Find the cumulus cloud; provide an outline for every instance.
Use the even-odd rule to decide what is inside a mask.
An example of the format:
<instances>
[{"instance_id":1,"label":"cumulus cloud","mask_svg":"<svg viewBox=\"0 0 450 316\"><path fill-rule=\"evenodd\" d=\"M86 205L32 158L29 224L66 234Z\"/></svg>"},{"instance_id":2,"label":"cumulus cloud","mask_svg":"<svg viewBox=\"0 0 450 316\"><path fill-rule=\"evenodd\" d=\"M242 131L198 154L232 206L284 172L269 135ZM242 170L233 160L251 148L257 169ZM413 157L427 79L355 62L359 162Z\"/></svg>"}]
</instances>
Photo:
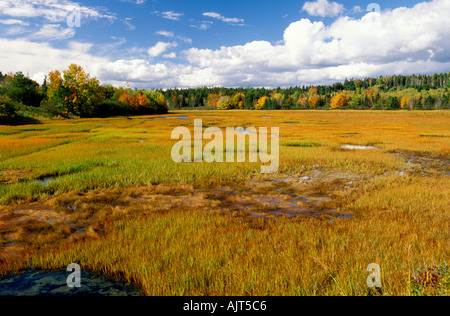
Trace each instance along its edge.
<instances>
[{"instance_id":1,"label":"cumulus cloud","mask_svg":"<svg viewBox=\"0 0 450 316\"><path fill-rule=\"evenodd\" d=\"M450 2L443 0L420 3L412 8L400 8L379 14L370 12L360 19L353 19L349 17L341 17L328 26L321 22L315 22L305 19L292 23L284 32L283 45L273 45L268 42L253 42L241 46L225 47L215 50L192 48L184 53L190 65L194 65L231 80L223 80L228 83L237 82L247 82L263 84L261 77L270 85L281 81L285 85L305 82L319 82L327 79L340 80L346 77L357 77L396 72L398 73L425 72L433 70L443 71L450 60L450 43L444 39L450 38L450 20L445 18L450 12ZM438 66L440 62L444 62L440 70Z\"/></svg>"},{"instance_id":2,"label":"cumulus cloud","mask_svg":"<svg viewBox=\"0 0 450 316\"><path fill-rule=\"evenodd\" d=\"M333 17L337 16L342 13L345 9L343 5L335 2L330 2L327 0L317 0L313 2L306 2L303 6L303 10L307 12L308 14L312 16L329 17Z\"/></svg>"},{"instance_id":3,"label":"cumulus cloud","mask_svg":"<svg viewBox=\"0 0 450 316\"><path fill-rule=\"evenodd\" d=\"M94 56L91 51L92 44L81 43L72 41L68 43L66 47L62 48L54 48L48 43L41 43L35 42L25 39L8 39L0 38L0 68L2 72L19 71L30 74L35 81L42 82L46 74L55 69L66 69L69 64L75 62L85 67L89 70L92 66L101 63L109 61L104 58Z\"/></svg>"},{"instance_id":4,"label":"cumulus cloud","mask_svg":"<svg viewBox=\"0 0 450 316\"><path fill-rule=\"evenodd\" d=\"M179 45L175 42L170 43L168 42L158 42L155 46L151 47L148 49L148 53L150 56L151 57L155 57L159 56L168 50L177 46Z\"/></svg>"},{"instance_id":5,"label":"cumulus cloud","mask_svg":"<svg viewBox=\"0 0 450 316\"><path fill-rule=\"evenodd\" d=\"M177 58L177 54L175 52L171 52L167 54L165 54L164 53L163 58L172 59Z\"/></svg>"}]
</instances>

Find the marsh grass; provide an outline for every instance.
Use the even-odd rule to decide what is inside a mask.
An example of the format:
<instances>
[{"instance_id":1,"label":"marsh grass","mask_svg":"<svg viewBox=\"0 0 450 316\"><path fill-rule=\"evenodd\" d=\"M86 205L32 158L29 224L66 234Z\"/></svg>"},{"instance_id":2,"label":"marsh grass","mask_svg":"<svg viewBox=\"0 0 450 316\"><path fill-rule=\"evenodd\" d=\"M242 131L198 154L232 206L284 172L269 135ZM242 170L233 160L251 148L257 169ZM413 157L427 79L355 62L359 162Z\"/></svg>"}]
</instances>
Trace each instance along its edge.
<instances>
[{"instance_id":1,"label":"marsh grass","mask_svg":"<svg viewBox=\"0 0 450 316\"><path fill-rule=\"evenodd\" d=\"M22 248L21 256L0 259L0 274L27 269L31 259L35 269L62 269L74 261L89 270L125 279L138 285L148 295L372 295L366 284L368 263L377 263L382 267L382 295L448 295L449 286L445 263L450 256L449 178L444 172L450 149L449 137L428 137L448 134L450 119L449 112L400 112L344 111L208 112L213 118L204 118L204 125L225 128L229 126L280 127L280 169L273 179L259 174L260 163L209 163L174 164L169 154L174 143L169 137L174 125L192 127L193 117L204 117L204 112L178 111L177 116L190 116L189 120L157 120L117 118L63 121L47 121L41 127L0 127L0 169L4 180L0 186L3 215L19 204L42 203L68 218L67 222L52 223L32 222L15 230L16 241ZM320 208L352 216L340 218L333 213L324 213L317 216L272 216L265 219L232 209L213 196L216 190L233 203L245 197L234 191L250 187L254 196L275 196L284 202L290 200L286 196L294 194L321 198L326 195L333 202L321 202ZM423 175L412 170L406 156L391 153L406 153L415 157L428 157L422 169L437 171ZM432 287L419 276L434 266L440 267L439 282ZM344 144L376 145L381 150L361 151L346 151L339 148ZM253 207L256 213L263 215L274 208L266 199ZM284 177L298 181L303 177L309 179L293 188L285 185ZM45 186L39 185L38 181L47 175L55 178ZM9 238L2 234L0 252L6 252L5 243ZM18 170L27 170L26 177L19 181ZM262 116L273 117L267 121Z\"/></svg>"}]
</instances>

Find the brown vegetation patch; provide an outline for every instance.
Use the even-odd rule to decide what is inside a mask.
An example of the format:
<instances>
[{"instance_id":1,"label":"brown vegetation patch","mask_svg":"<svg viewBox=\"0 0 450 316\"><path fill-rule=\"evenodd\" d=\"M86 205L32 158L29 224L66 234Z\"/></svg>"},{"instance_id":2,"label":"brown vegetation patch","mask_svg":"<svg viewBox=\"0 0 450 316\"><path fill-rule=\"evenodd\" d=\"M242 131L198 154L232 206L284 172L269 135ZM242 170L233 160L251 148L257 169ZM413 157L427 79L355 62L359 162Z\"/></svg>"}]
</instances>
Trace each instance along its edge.
<instances>
[{"instance_id":1,"label":"brown vegetation patch","mask_svg":"<svg viewBox=\"0 0 450 316\"><path fill-rule=\"evenodd\" d=\"M31 169L20 169L16 170L6 170L0 171L0 184L13 184L21 181L25 181L29 180L33 172Z\"/></svg>"},{"instance_id":2,"label":"brown vegetation patch","mask_svg":"<svg viewBox=\"0 0 450 316\"><path fill-rule=\"evenodd\" d=\"M327 220L345 215L338 212L339 200L335 194L335 190L343 186L336 178L326 178L323 174L324 179L314 183L303 183L301 179L290 176L284 176L250 180L237 188L226 186L216 186L204 191L198 191L191 185L176 183L167 183L116 189L96 190L85 192L74 190L46 201L44 205L32 204L3 207L0 217L0 233L2 237L0 251L0 260L29 251L35 250L67 240L74 242L98 238L107 234L112 222L160 213L204 210L208 212L219 211L243 218L258 229L265 225L259 220L284 216L288 217L301 216L311 216L318 218L325 214Z\"/></svg>"},{"instance_id":3,"label":"brown vegetation patch","mask_svg":"<svg viewBox=\"0 0 450 316\"><path fill-rule=\"evenodd\" d=\"M431 155L426 153L414 152L403 151L401 152L396 152L392 154L397 156L405 161L405 168L403 172L425 176L442 175L450 176L450 156L445 154L437 155L438 154Z\"/></svg>"}]
</instances>

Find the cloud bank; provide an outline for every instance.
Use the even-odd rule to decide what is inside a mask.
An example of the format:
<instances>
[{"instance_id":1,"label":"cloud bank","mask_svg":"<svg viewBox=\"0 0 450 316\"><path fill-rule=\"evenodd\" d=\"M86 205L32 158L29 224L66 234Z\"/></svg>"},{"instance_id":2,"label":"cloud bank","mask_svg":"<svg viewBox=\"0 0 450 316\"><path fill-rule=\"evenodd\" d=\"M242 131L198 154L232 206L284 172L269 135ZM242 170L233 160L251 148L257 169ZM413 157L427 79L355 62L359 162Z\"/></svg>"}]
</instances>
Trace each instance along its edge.
<instances>
[{"instance_id":1,"label":"cloud bank","mask_svg":"<svg viewBox=\"0 0 450 316\"><path fill-rule=\"evenodd\" d=\"M281 43L276 45L266 41L254 41L244 45L224 47L215 50L192 48L177 54L168 53L169 49L174 47L175 43L160 42L148 49L149 59L112 60L94 56L89 45L72 42L68 48L53 48L47 43L38 43L27 40L12 40L0 39L0 68L5 71L8 65L33 74L42 73L55 68L66 68L69 63L75 62L85 66L104 83L121 84L128 82L133 86L140 88L153 88L216 86L264 86L268 87L331 83L345 79L394 74L429 73L450 71L450 4L449 0L435 0L418 4L411 8L403 7L378 13L368 13L359 19L341 15L331 24L304 19L292 23L285 29ZM54 26L48 26L44 31L51 36ZM164 57L169 60L154 62L156 56ZM177 56L181 63L175 63L170 60ZM160 33L167 37L171 37L171 33Z\"/></svg>"}]
</instances>

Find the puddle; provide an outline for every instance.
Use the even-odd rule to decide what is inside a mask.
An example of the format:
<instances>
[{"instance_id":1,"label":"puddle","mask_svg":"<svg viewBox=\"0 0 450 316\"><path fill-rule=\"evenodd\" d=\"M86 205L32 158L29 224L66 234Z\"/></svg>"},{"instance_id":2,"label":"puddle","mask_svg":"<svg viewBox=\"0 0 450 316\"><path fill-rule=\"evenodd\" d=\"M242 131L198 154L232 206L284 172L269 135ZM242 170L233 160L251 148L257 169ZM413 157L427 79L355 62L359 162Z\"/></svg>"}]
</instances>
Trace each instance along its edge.
<instances>
[{"instance_id":1,"label":"puddle","mask_svg":"<svg viewBox=\"0 0 450 316\"><path fill-rule=\"evenodd\" d=\"M253 133L252 133L247 130L238 130L237 129L236 134L245 135L258 135Z\"/></svg>"},{"instance_id":2,"label":"puddle","mask_svg":"<svg viewBox=\"0 0 450 316\"><path fill-rule=\"evenodd\" d=\"M379 148L372 146L367 146L349 145L343 145L342 144L341 149L354 150L379 150Z\"/></svg>"},{"instance_id":3,"label":"puddle","mask_svg":"<svg viewBox=\"0 0 450 316\"><path fill-rule=\"evenodd\" d=\"M38 181L38 185L43 186L44 186L44 187L49 185L50 183L51 182L55 180L55 178L53 177L47 177L43 178L44 179Z\"/></svg>"},{"instance_id":4,"label":"puddle","mask_svg":"<svg viewBox=\"0 0 450 316\"><path fill-rule=\"evenodd\" d=\"M183 120L187 120L190 118L187 116L173 116L169 117L157 117L141 118L138 119L142 119L147 120L164 119L176 119ZM139 118L126 118L129 120L137 119Z\"/></svg>"},{"instance_id":5,"label":"puddle","mask_svg":"<svg viewBox=\"0 0 450 316\"><path fill-rule=\"evenodd\" d=\"M67 272L35 271L32 270L18 275L14 275L0 280L0 296L141 296L142 294L140 290L130 284L111 279L101 275L92 274L85 271L81 272L81 288L69 288L67 285L67 278L71 272Z\"/></svg>"},{"instance_id":6,"label":"puddle","mask_svg":"<svg viewBox=\"0 0 450 316\"><path fill-rule=\"evenodd\" d=\"M185 120L189 119L189 117L187 116L179 116L175 117L167 117L163 119L174 119ZM160 118L162 119L164 118Z\"/></svg>"}]
</instances>

